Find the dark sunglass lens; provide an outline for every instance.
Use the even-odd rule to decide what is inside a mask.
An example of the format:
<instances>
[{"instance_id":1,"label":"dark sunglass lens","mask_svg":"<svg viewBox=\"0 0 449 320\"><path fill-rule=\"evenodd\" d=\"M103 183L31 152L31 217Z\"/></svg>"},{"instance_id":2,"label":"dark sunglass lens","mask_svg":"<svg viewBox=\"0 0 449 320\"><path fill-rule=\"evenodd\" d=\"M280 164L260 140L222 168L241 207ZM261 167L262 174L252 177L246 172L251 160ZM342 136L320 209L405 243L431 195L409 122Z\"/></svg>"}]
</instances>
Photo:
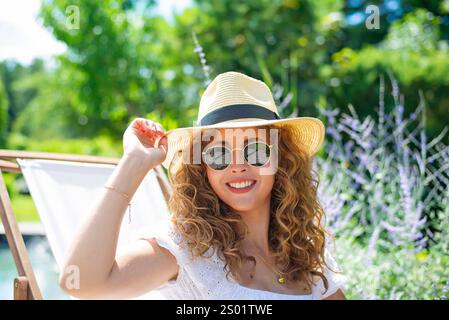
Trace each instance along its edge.
<instances>
[{"instance_id":1,"label":"dark sunglass lens","mask_svg":"<svg viewBox=\"0 0 449 320\"><path fill-rule=\"evenodd\" d=\"M256 143L251 143L246 146L244 152L245 158L248 163L255 166L261 166L265 165L268 161L270 157L270 148L266 143L258 142L254 142Z\"/></svg>"},{"instance_id":2,"label":"dark sunglass lens","mask_svg":"<svg viewBox=\"0 0 449 320\"><path fill-rule=\"evenodd\" d=\"M204 156L204 162L213 169L218 170L222 170L226 168L229 164L231 160L230 152L229 151L226 147L222 146L214 146L216 147L211 147L206 150Z\"/></svg>"}]
</instances>

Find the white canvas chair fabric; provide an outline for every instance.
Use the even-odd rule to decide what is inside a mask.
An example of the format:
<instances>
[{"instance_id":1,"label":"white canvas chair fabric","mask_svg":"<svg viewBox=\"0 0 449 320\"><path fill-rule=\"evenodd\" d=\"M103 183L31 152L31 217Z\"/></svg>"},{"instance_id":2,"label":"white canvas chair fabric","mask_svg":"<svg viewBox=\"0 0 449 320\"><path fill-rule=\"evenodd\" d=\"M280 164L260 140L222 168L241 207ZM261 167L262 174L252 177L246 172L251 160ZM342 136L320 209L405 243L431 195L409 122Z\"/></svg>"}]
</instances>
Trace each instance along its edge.
<instances>
[{"instance_id":1,"label":"white canvas chair fabric","mask_svg":"<svg viewBox=\"0 0 449 320\"><path fill-rule=\"evenodd\" d=\"M64 161L33 159L17 159L23 174L44 228L51 249L60 270L72 238L83 217L95 204L104 188L105 183L114 170L115 165L84 163ZM131 220L130 224L127 210L122 222L117 248L119 250L142 235L159 232L165 227L168 220L169 211L161 189L157 180L155 170L150 170L144 179L131 200ZM138 299L162 299L161 295L155 290L137 298Z\"/></svg>"}]
</instances>

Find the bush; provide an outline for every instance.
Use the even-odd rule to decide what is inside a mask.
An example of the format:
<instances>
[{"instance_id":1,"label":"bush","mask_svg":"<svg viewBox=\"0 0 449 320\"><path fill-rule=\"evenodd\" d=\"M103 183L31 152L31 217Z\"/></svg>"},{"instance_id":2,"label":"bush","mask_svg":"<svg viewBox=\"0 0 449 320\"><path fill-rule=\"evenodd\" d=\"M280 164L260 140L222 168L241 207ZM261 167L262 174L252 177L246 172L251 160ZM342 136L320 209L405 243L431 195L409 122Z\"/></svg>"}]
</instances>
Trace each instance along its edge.
<instances>
[{"instance_id":1,"label":"bush","mask_svg":"<svg viewBox=\"0 0 449 320\"><path fill-rule=\"evenodd\" d=\"M320 174L319 196L327 215L326 225L338 239L336 256L348 278L347 296L351 298L376 299L421 299L446 298L445 292L449 278L449 196L448 188L449 176L449 146L442 142L447 128L435 139L428 141L425 131L426 109L423 100L409 117L404 116L404 100L399 91L397 81L392 79L392 112L386 112L383 80L380 86L381 97L376 120L369 116L361 120L353 107L349 106L350 114L342 113L338 109L322 108L321 112L327 123L326 156L316 159L316 169Z\"/></svg>"},{"instance_id":2,"label":"bush","mask_svg":"<svg viewBox=\"0 0 449 320\"><path fill-rule=\"evenodd\" d=\"M438 31L441 22L439 18L424 10L420 9L408 14L402 19L394 22L387 37L376 46L368 45L358 51L346 47L332 55L332 65L324 66L321 70L322 79L328 81L332 87L329 91L328 99L333 105L346 106L349 102L356 107L360 116L372 115L379 96L377 89L378 75L391 72L400 82L407 101L406 112L412 112L413 106L417 105L421 98L418 93L421 89L427 102L430 107L427 111L427 132L434 137L444 128L449 121L447 90L449 85L449 49L446 41L439 41ZM448 136L445 143L449 142Z\"/></svg>"},{"instance_id":3,"label":"bush","mask_svg":"<svg viewBox=\"0 0 449 320\"><path fill-rule=\"evenodd\" d=\"M0 147L4 146L6 142L6 136L8 121L8 103L6 91L4 89L3 84L4 83L0 82Z\"/></svg>"}]
</instances>

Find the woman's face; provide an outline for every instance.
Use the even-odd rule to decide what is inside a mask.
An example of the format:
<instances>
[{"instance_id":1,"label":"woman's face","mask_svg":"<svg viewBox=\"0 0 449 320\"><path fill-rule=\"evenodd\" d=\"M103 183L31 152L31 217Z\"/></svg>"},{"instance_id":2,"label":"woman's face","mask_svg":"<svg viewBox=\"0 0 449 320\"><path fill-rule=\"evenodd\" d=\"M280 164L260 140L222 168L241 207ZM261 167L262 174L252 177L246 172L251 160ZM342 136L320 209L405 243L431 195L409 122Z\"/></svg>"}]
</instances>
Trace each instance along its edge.
<instances>
[{"instance_id":1,"label":"woman's face","mask_svg":"<svg viewBox=\"0 0 449 320\"><path fill-rule=\"evenodd\" d=\"M253 210L265 204L267 200L269 201L274 182L274 173L267 174L267 170L262 170L270 166L270 162L261 167L250 165L244 160L243 149L248 141L262 141L270 145L268 130L265 133L255 128L241 128L237 129L218 129L219 135L214 137L212 142L208 142L206 148L218 144L224 143L233 150L231 164L226 168L222 170L215 170L206 165L207 175L210 184L214 191L221 200L237 212L241 212Z\"/></svg>"}]
</instances>

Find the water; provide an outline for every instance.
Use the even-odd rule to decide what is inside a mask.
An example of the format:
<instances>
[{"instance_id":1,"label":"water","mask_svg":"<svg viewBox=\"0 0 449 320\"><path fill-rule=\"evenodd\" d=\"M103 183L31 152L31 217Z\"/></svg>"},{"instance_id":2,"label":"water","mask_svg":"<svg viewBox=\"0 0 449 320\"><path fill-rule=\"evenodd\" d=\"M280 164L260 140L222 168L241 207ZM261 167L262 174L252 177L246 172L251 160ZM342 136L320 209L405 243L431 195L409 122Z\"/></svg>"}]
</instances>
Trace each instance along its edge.
<instances>
[{"instance_id":1,"label":"water","mask_svg":"<svg viewBox=\"0 0 449 320\"><path fill-rule=\"evenodd\" d=\"M44 299L70 299L70 297L62 291L58 284L58 268L49 246L48 242L45 236L26 236L25 241L30 260L42 295ZM13 299L13 284L14 278L18 276L17 270L15 264L4 235L0 235L0 300L9 299Z\"/></svg>"}]
</instances>

